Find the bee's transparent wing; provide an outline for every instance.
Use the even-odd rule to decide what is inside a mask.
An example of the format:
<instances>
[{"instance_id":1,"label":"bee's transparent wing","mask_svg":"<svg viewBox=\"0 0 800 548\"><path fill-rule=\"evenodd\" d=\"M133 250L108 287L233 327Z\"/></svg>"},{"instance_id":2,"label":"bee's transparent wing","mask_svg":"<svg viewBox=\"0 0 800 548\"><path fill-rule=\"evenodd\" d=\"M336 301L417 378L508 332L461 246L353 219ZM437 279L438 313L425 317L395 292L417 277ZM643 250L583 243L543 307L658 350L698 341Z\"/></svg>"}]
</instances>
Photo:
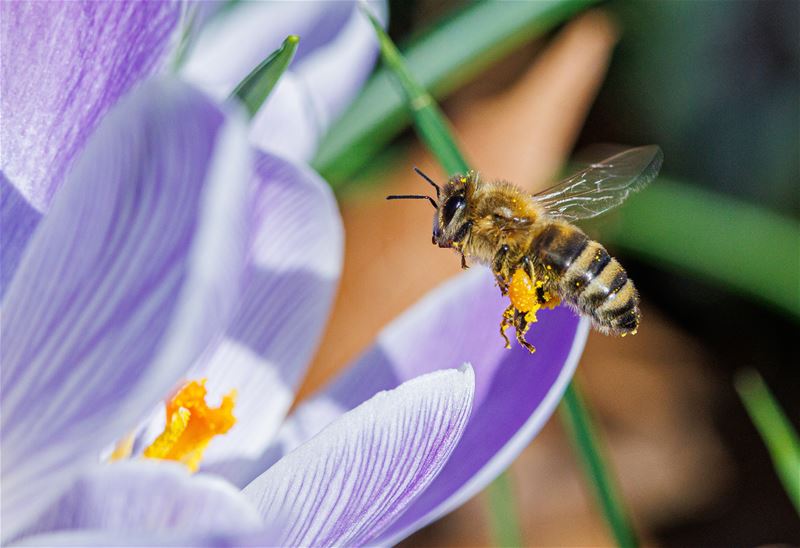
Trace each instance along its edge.
<instances>
[{"instance_id":1,"label":"bee's transparent wing","mask_svg":"<svg viewBox=\"0 0 800 548\"><path fill-rule=\"evenodd\" d=\"M619 205L632 194L642 189L656 177L662 164L663 154L658 146L650 145L625 150L602 161L590 165L552 187L534 195L536 199L552 217L564 219L570 222L597 216Z\"/></svg>"}]
</instances>

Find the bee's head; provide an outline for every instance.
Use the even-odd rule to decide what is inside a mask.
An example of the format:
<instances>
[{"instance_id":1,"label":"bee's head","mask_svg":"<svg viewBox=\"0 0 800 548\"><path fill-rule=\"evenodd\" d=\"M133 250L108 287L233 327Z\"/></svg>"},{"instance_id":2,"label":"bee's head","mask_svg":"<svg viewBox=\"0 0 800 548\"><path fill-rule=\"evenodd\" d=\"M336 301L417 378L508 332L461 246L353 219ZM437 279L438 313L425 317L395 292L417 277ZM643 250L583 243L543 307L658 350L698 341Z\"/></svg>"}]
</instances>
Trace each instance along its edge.
<instances>
[{"instance_id":1,"label":"bee's head","mask_svg":"<svg viewBox=\"0 0 800 548\"><path fill-rule=\"evenodd\" d=\"M465 175L454 175L442 189L437 210L434 216L433 229L433 242L441 247L451 247L463 240L469 228L467 217L470 199L473 191L473 173Z\"/></svg>"},{"instance_id":2,"label":"bee's head","mask_svg":"<svg viewBox=\"0 0 800 548\"><path fill-rule=\"evenodd\" d=\"M466 218L468 203L474 189L475 176L472 171L466 175L454 175L442 189L434 181L418 169L414 168L416 172L435 188L437 199L426 195L396 195L388 196L387 199L427 199L436 210L433 220L433 243L443 247L452 247L465 237L470 225Z\"/></svg>"}]
</instances>

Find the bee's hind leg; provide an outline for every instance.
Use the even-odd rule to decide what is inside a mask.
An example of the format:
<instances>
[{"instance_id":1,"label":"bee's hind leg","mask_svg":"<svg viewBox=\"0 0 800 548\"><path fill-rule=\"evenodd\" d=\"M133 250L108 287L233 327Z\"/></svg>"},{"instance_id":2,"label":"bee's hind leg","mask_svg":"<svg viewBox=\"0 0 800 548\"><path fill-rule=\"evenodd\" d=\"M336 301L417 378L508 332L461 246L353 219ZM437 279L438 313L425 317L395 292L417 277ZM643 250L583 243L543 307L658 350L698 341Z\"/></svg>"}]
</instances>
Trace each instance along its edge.
<instances>
[{"instance_id":1,"label":"bee's hind leg","mask_svg":"<svg viewBox=\"0 0 800 548\"><path fill-rule=\"evenodd\" d=\"M513 319L515 310L513 305L509 305L503 314L500 326L500 333L505 342L505 348L510 349L511 345L509 340L505 332L507 328L513 326Z\"/></svg>"},{"instance_id":2,"label":"bee's hind leg","mask_svg":"<svg viewBox=\"0 0 800 548\"><path fill-rule=\"evenodd\" d=\"M525 338L525 336L530 327L530 323L526 319L526 313L515 310L513 317L513 322L516 332L516 338L520 345L527 349L531 353L535 353L535 347L528 342Z\"/></svg>"}]
</instances>

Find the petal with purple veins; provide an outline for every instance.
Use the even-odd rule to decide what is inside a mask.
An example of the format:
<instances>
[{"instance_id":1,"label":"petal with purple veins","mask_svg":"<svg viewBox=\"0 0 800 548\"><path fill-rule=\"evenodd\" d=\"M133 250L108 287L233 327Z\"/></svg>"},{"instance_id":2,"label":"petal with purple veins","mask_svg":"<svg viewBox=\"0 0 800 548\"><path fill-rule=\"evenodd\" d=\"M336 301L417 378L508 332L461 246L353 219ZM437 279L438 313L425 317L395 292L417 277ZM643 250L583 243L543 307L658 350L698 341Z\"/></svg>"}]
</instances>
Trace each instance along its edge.
<instances>
[{"instance_id":1,"label":"petal with purple veins","mask_svg":"<svg viewBox=\"0 0 800 548\"><path fill-rule=\"evenodd\" d=\"M203 462L204 469L227 476L234 476L240 459L251 459L262 453L274 436L294 399L294 394L319 343L323 328L327 320L341 271L343 250L343 230L336 202L328 185L312 170L266 154L259 154L255 166L256 188L254 232L250 261L245 277L240 309L234 318L221 345L199 363L190 376L207 378L210 397L219 397L233 389L237 390L236 407L237 424L225 435L214 439L209 447Z\"/></svg>"},{"instance_id":2,"label":"petal with purple veins","mask_svg":"<svg viewBox=\"0 0 800 548\"><path fill-rule=\"evenodd\" d=\"M453 454L451 463L415 502L378 540L379 544L392 545L453 510L477 494L510 465L542 428L555 410L578 364L590 328L587 320L576 322L569 311L561 308L561 318L554 320L554 329L562 328L574 337L566 343L556 341L550 352L545 353L544 346L549 343L529 333L528 339L537 346L537 354L547 355L541 367L531 360L528 351L517 347L511 355L502 361L482 405L476 409L460 443Z\"/></svg>"},{"instance_id":3,"label":"petal with purple veins","mask_svg":"<svg viewBox=\"0 0 800 548\"><path fill-rule=\"evenodd\" d=\"M159 68L170 49L181 16L181 6L176 2L115 1L111 2L20 2L0 2L0 70L3 92L0 96L0 140L3 144L2 164L0 168L31 204L40 211L46 210L73 160L81 150L102 116L135 84Z\"/></svg>"},{"instance_id":4,"label":"petal with purple veins","mask_svg":"<svg viewBox=\"0 0 800 548\"><path fill-rule=\"evenodd\" d=\"M184 466L177 463L148 460L132 460L97 466L83 475L21 537L63 531L86 530L157 534L185 534L202 535L232 533L259 529L262 521L255 509L240 492L224 480L204 474L191 475Z\"/></svg>"},{"instance_id":5,"label":"petal with purple veins","mask_svg":"<svg viewBox=\"0 0 800 548\"><path fill-rule=\"evenodd\" d=\"M474 390L474 375L470 365L459 369L439 371L411 380L388 392L381 392L331 424L316 436L282 459L244 489L244 493L256 506L263 517L267 528L276 531L265 543L272 545L308 545L321 546L370 544L431 483L448 460L466 425L471 410Z\"/></svg>"},{"instance_id":6,"label":"petal with purple veins","mask_svg":"<svg viewBox=\"0 0 800 548\"><path fill-rule=\"evenodd\" d=\"M224 329L236 303L244 264L249 223L250 157L242 118L228 117L206 97L184 84L166 80L143 85L107 116L85 148L28 245L3 301L2 438L2 512L4 536L13 534L59 494L83 467L96 460L101 449L135 425L136 419L165 395L210 341Z\"/></svg>"}]
</instances>

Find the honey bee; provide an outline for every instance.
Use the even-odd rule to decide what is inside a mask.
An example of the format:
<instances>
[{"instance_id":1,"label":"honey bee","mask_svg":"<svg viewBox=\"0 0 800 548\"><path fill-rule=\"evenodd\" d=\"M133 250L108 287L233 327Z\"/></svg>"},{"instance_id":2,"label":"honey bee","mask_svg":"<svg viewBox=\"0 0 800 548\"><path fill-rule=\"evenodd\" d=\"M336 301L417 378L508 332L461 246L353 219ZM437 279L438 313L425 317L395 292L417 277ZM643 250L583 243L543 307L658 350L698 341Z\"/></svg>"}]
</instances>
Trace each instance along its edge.
<instances>
[{"instance_id":1,"label":"honey bee","mask_svg":"<svg viewBox=\"0 0 800 548\"><path fill-rule=\"evenodd\" d=\"M580 314L589 318L596 329L607 334L623 335L636 334L640 320L639 297L635 287L618 261L599 243L588 238L573 222L597 216L619 205L630 195L642 189L656 177L664 157L660 148L652 145L629 149L586 167L552 187L532 196L510 182L483 182L476 172L453 175L442 188L416 167L416 172L435 188L436 198L425 195L391 195L387 199L427 199L434 207L432 243L443 248L452 248L461 255L462 268L467 268L467 259L490 266L503 296L509 296L510 302L501 319L500 332L508 349L511 345L504 331L511 326L515 327L517 341L532 353L536 349L524 338L540 307L553 307L561 300Z\"/></svg>"}]
</instances>

